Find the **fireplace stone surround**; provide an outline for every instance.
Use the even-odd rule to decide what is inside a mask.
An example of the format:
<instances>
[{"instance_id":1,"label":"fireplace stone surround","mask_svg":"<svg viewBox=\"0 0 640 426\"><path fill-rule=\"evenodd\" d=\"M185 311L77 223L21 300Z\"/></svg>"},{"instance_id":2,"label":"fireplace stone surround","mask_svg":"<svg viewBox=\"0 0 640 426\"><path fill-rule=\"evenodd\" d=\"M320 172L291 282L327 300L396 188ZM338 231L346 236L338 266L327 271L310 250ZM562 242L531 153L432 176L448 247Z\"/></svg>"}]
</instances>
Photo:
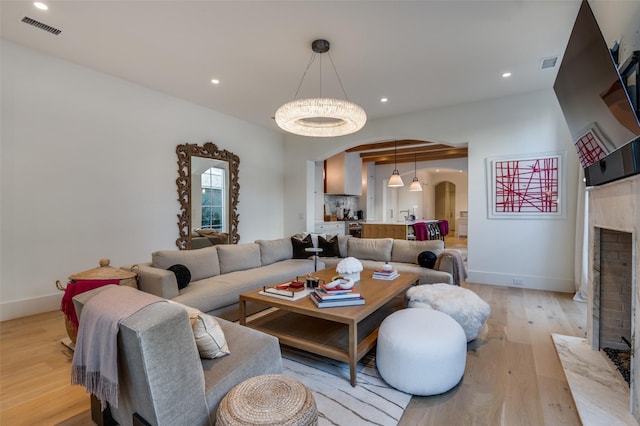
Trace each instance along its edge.
<instances>
[{"instance_id":1,"label":"fireplace stone surround","mask_svg":"<svg viewBox=\"0 0 640 426\"><path fill-rule=\"evenodd\" d=\"M640 326L640 315L636 315L635 310L640 304L640 291L638 277L640 270L639 240L640 232L640 174L635 176L588 189L589 193L589 244L588 265L587 340L592 349L596 351L600 349L600 266L600 255L599 250L602 230L605 230L605 235L611 235L606 230L615 231L614 233L628 233L631 238L631 284L631 341L632 348L630 394L630 400L629 405L631 414L640 422L640 370L634 368L636 361L635 353L640 353L640 339L635 339L635 332Z\"/></svg>"}]
</instances>

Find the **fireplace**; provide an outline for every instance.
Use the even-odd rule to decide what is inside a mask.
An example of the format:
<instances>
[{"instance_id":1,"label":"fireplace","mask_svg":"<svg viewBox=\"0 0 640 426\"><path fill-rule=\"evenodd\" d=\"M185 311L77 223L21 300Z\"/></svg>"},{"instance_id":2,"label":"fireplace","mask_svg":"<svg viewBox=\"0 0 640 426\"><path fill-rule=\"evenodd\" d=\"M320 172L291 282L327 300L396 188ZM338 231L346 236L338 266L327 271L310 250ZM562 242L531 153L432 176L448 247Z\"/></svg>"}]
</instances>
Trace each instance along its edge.
<instances>
[{"instance_id":1,"label":"fireplace","mask_svg":"<svg viewBox=\"0 0 640 426\"><path fill-rule=\"evenodd\" d=\"M632 234L604 228L596 228L594 232L594 292L599 292L598 302L594 309L599 309L598 327L599 333L598 348L603 350L615 364L627 382L630 383L630 370L632 322Z\"/></svg>"},{"instance_id":2,"label":"fireplace","mask_svg":"<svg viewBox=\"0 0 640 426\"><path fill-rule=\"evenodd\" d=\"M589 278L588 301L587 340L593 350L608 348L619 350L631 350L630 373L630 412L640 422L640 372L633 367L637 363L634 354L639 354L640 339L635 339L635 332L640 326L640 315L636 315L635 310L640 302L640 289L638 279L640 268L639 250L640 218L640 175L589 189Z\"/></svg>"}]
</instances>

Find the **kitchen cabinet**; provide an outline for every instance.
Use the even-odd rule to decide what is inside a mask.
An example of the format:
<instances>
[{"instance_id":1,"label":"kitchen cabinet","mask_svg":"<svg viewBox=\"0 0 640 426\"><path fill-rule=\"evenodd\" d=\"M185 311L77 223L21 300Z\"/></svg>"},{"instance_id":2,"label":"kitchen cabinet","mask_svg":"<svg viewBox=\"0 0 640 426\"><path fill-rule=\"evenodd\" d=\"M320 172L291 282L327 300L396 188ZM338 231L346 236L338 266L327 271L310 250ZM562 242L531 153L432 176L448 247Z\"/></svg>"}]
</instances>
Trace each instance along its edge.
<instances>
[{"instance_id":1,"label":"kitchen cabinet","mask_svg":"<svg viewBox=\"0 0 640 426\"><path fill-rule=\"evenodd\" d=\"M362 223L362 238L382 238L407 239L407 225L403 223L393 224L374 224Z\"/></svg>"},{"instance_id":2,"label":"kitchen cabinet","mask_svg":"<svg viewBox=\"0 0 640 426\"><path fill-rule=\"evenodd\" d=\"M404 223L362 223L362 238L389 238L409 240L415 240L415 235L413 227L414 222L408 222ZM426 234L426 240L440 239L439 221L435 220L428 220L426 221L418 221L426 223L427 227Z\"/></svg>"},{"instance_id":3,"label":"kitchen cabinet","mask_svg":"<svg viewBox=\"0 0 640 426\"><path fill-rule=\"evenodd\" d=\"M359 153L350 153L342 152L326 160L325 172L326 194L341 195L349 195L362 196L362 161Z\"/></svg>"},{"instance_id":4,"label":"kitchen cabinet","mask_svg":"<svg viewBox=\"0 0 640 426\"><path fill-rule=\"evenodd\" d=\"M318 233L330 235L346 235L346 222L338 221L334 221L330 222L316 222L314 232Z\"/></svg>"},{"instance_id":5,"label":"kitchen cabinet","mask_svg":"<svg viewBox=\"0 0 640 426\"><path fill-rule=\"evenodd\" d=\"M458 237L467 237L468 227L468 219L466 218L459 218L457 223L456 232Z\"/></svg>"}]
</instances>

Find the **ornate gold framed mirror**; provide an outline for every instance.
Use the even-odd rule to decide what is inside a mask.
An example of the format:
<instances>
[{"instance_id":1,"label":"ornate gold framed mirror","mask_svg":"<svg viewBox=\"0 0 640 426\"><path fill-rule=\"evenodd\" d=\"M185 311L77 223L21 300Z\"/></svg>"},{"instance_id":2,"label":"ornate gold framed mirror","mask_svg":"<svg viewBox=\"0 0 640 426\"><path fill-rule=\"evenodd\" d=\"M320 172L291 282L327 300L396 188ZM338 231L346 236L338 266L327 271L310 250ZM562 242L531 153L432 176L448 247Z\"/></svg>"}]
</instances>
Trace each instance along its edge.
<instances>
[{"instance_id":1,"label":"ornate gold framed mirror","mask_svg":"<svg viewBox=\"0 0 640 426\"><path fill-rule=\"evenodd\" d=\"M178 189L178 200L181 206L181 211L178 217L179 238L175 241L179 249L193 249L192 236L196 232L206 236L205 231L221 235L227 234L223 243L237 244L240 238L238 231L239 217L237 211L239 192L238 174L239 170L239 157L230 151L219 149L217 145L209 141L201 146L197 144L182 144L177 146L176 151L178 158L178 177L176 181Z\"/></svg>"}]
</instances>

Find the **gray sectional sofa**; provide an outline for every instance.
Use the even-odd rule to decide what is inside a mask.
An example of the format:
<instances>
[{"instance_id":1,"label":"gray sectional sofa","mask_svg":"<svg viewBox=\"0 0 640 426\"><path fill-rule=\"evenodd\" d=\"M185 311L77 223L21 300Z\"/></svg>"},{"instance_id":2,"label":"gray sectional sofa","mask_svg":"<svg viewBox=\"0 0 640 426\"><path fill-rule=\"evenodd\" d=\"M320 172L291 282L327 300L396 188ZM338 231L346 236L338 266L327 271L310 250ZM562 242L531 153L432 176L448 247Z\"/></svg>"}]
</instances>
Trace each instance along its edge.
<instances>
[{"instance_id":1,"label":"gray sectional sofa","mask_svg":"<svg viewBox=\"0 0 640 426\"><path fill-rule=\"evenodd\" d=\"M293 259L293 248L290 237L271 240L258 240L253 243L229 245L219 245L193 250L161 250L153 253L151 262L141 264L138 286L141 290L194 307L204 312L231 320L237 320L239 294L314 272L314 259ZM360 260L366 269L378 269L388 262L401 273L416 273L419 277L419 284L442 283L453 283L453 260L444 255L439 270L424 268L418 265L417 257L420 252L428 250L439 256L446 254L443 240L419 241L394 240L390 238L370 239L352 238L348 236L338 236L339 256L320 256L317 268L334 267L345 257L354 257ZM185 288L179 290L175 274L166 269L177 264L185 265L191 272L191 283ZM319 239L314 235L315 246Z\"/></svg>"},{"instance_id":2,"label":"gray sectional sofa","mask_svg":"<svg viewBox=\"0 0 640 426\"><path fill-rule=\"evenodd\" d=\"M419 284L447 283L454 284L454 269L456 265L455 259L459 255L458 251L445 249L443 240L413 241L385 238L374 238L370 239L338 237L340 257L320 257L321 261L328 267L334 267L345 257L354 257L362 262L364 269L380 269L386 262L400 273L412 273L419 276ZM430 251L441 257L438 270L421 267L418 263L418 255L424 251Z\"/></svg>"},{"instance_id":3,"label":"gray sectional sofa","mask_svg":"<svg viewBox=\"0 0 640 426\"><path fill-rule=\"evenodd\" d=\"M253 243L226 245L219 245L193 250L165 250L154 252L150 263L138 264L140 268L138 289L194 307L205 313L233 320L237 319L239 294L314 272L314 261L310 259L293 259L293 249L290 237L272 240L258 240ZM191 271L191 283L185 288L179 290L175 274L166 269L177 264L184 265ZM318 260L318 269L323 269L325 264Z\"/></svg>"}]
</instances>

